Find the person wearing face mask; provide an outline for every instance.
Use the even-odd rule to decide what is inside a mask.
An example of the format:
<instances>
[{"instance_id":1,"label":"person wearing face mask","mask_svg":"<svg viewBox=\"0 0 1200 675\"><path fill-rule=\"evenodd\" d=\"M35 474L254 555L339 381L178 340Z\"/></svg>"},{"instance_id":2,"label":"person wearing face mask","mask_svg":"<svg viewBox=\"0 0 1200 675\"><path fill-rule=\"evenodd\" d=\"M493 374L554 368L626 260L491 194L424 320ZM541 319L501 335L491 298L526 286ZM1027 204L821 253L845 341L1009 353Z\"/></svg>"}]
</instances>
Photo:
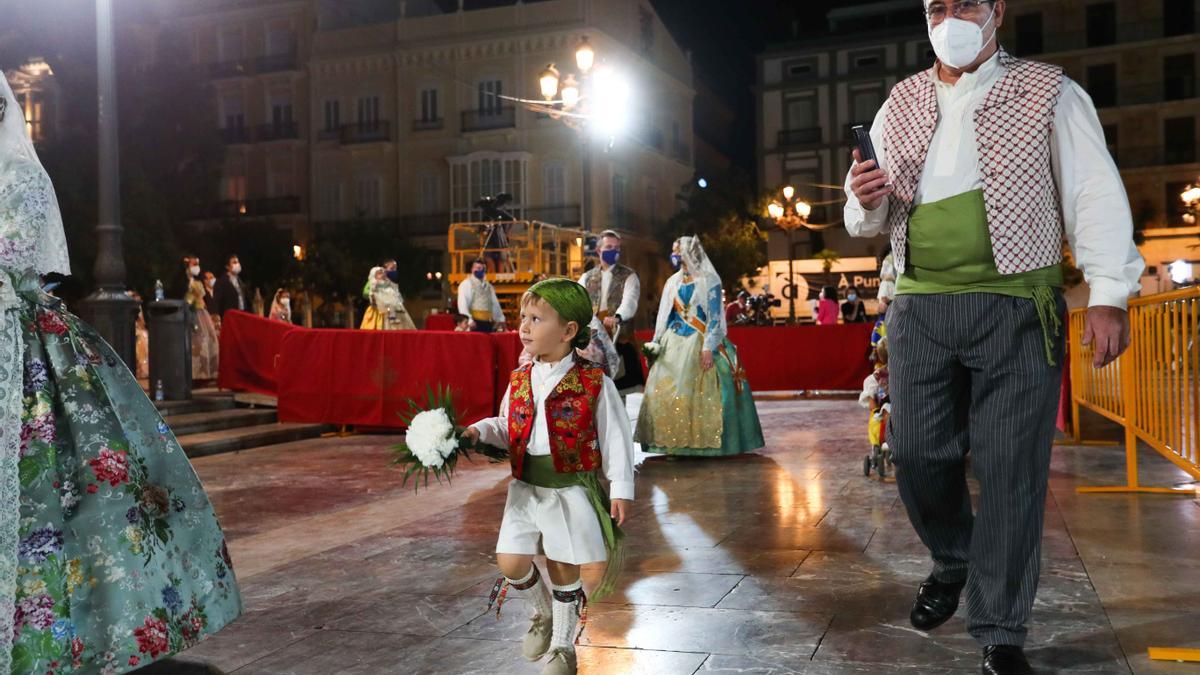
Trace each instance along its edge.
<instances>
[{"instance_id":1,"label":"person wearing face mask","mask_svg":"<svg viewBox=\"0 0 1200 675\"><path fill-rule=\"evenodd\" d=\"M841 312L844 323L863 323L867 321L867 314L865 304L860 295L858 287L851 287L847 295L846 301L841 306Z\"/></svg>"},{"instance_id":2,"label":"person wearing face mask","mask_svg":"<svg viewBox=\"0 0 1200 675\"><path fill-rule=\"evenodd\" d=\"M285 323L293 324L290 294L286 289L279 288L274 296L270 309L269 318L273 320Z\"/></svg>"},{"instance_id":3,"label":"person wearing face mask","mask_svg":"<svg viewBox=\"0 0 1200 675\"><path fill-rule=\"evenodd\" d=\"M216 277L211 271L204 271L202 275L202 282L204 286L205 293L204 300L205 305L210 314L215 314L216 310L215 298L213 294Z\"/></svg>"},{"instance_id":4,"label":"person wearing face mask","mask_svg":"<svg viewBox=\"0 0 1200 675\"><path fill-rule=\"evenodd\" d=\"M214 298L219 316L223 319L226 313L231 310L247 311L248 304L246 298L246 293L240 278L242 268L238 256L232 255L227 258L225 273L218 277L214 285Z\"/></svg>"},{"instance_id":5,"label":"person wearing face mask","mask_svg":"<svg viewBox=\"0 0 1200 675\"><path fill-rule=\"evenodd\" d=\"M402 295L397 284L389 278L387 269L383 267L376 267L371 272L373 281L370 299L374 314L375 323L371 328L378 330L415 330L415 326L405 307Z\"/></svg>"},{"instance_id":6,"label":"person wearing face mask","mask_svg":"<svg viewBox=\"0 0 1200 675\"><path fill-rule=\"evenodd\" d=\"M205 290L201 275L200 258L186 255L183 259L184 275L188 285L183 298L188 305L192 320L192 376L195 381L215 380L218 374L219 341L216 329L205 303Z\"/></svg>"},{"instance_id":7,"label":"person wearing face mask","mask_svg":"<svg viewBox=\"0 0 1200 675\"><path fill-rule=\"evenodd\" d=\"M470 331L475 332L490 333L505 330L505 318L494 288L486 279L487 267L485 260L477 259L471 265L470 276L459 285L458 294L458 312L470 317Z\"/></svg>"},{"instance_id":8,"label":"person wearing face mask","mask_svg":"<svg viewBox=\"0 0 1200 675\"><path fill-rule=\"evenodd\" d=\"M681 261L680 269L666 281L660 302L653 341L646 344L646 351L654 357L637 419L635 438L649 452L677 456L717 457L746 453L765 446L763 435L752 393L736 349L727 336L727 325L722 298L722 282L697 236L684 236L675 241L672 253Z\"/></svg>"},{"instance_id":9,"label":"person wearing face mask","mask_svg":"<svg viewBox=\"0 0 1200 675\"><path fill-rule=\"evenodd\" d=\"M1005 20L1005 0L925 1L929 33L937 58L932 67L897 84L876 117L870 133L879 163L862 162L857 150L846 183L845 225L852 236L890 233L898 285L887 316L892 414L889 433L899 490L915 529L932 554L933 570L918 592L909 620L922 631L938 627L953 615L966 588L967 630L983 648L983 673L1031 673L1023 648L1040 572L1040 541L1063 363L1062 239L1069 241L1091 290L1083 342L1094 346L1095 368L1115 360L1129 345L1127 297L1138 291L1143 262L1132 240L1132 217L1121 178L1108 150L1095 108L1086 93L1056 66L1014 58L1001 48L995 33ZM964 471L968 442L982 497L973 514Z\"/></svg>"},{"instance_id":10,"label":"person wearing face mask","mask_svg":"<svg viewBox=\"0 0 1200 675\"><path fill-rule=\"evenodd\" d=\"M586 289L592 301L594 313L615 343L622 367L615 379L619 390L623 391L645 384L637 348L633 343L632 325L626 326L626 330L621 330L622 324L630 324L636 315L641 291L639 277L635 271L619 262L621 253L621 236L613 230L606 230L599 236L599 265L584 273L578 283Z\"/></svg>"}]
</instances>

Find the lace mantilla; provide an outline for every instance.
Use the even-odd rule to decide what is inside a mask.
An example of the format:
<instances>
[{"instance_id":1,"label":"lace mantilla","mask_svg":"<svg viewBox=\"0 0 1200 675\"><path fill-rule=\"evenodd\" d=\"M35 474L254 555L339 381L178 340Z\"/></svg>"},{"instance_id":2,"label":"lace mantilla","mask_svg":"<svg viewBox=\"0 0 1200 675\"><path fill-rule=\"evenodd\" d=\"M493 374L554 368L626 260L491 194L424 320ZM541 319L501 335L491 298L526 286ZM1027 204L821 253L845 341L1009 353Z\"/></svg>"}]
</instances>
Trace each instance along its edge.
<instances>
[{"instance_id":1,"label":"lace mantilla","mask_svg":"<svg viewBox=\"0 0 1200 675\"><path fill-rule=\"evenodd\" d=\"M17 307L0 303L0 672L10 672L13 642L19 534L20 502L19 463L23 376L20 324ZM6 284L12 282L8 275L0 274L0 281Z\"/></svg>"},{"instance_id":2,"label":"lace mantilla","mask_svg":"<svg viewBox=\"0 0 1200 675\"><path fill-rule=\"evenodd\" d=\"M42 273L56 272L69 274L69 259L56 197L51 181L39 165L23 159L14 159L0 175L0 268L17 275L27 271Z\"/></svg>"}]
</instances>

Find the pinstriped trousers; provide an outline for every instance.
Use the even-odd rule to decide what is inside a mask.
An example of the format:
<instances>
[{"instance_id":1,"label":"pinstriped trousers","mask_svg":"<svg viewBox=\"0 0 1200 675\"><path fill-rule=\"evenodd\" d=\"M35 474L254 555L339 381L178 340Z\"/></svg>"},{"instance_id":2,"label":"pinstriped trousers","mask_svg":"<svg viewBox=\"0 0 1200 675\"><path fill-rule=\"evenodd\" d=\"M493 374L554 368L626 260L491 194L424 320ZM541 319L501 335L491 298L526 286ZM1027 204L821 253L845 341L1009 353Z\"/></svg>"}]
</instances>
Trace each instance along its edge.
<instances>
[{"instance_id":1,"label":"pinstriped trousers","mask_svg":"<svg viewBox=\"0 0 1200 675\"><path fill-rule=\"evenodd\" d=\"M966 580L965 595L969 632L981 645L1023 645L1039 578L1044 509L1064 354L1062 335L1053 340L1054 367L1047 363L1042 326L1032 300L986 293L953 295L898 295L887 313L891 409L888 433L900 494L914 528L933 557L935 578L947 582ZM964 463L968 450L980 490L977 510L973 513ZM1057 295L1059 317L1065 314L1065 302Z\"/></svg>"}]
</instances>

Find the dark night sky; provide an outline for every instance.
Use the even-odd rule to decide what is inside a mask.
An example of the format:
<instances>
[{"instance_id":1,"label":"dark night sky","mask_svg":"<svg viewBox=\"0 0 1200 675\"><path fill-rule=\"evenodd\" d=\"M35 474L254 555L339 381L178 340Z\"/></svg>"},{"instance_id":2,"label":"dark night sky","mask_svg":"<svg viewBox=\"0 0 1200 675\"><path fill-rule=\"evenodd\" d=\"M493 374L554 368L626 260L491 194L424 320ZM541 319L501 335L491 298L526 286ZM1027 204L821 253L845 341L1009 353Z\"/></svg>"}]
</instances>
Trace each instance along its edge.
<instances>
[{"instance_id":1,"label":"dark night sky","mask_svg":"<svg viewBox=\"0 0 1200 675\"><path fill-rule=\"evenodd\" d=\"M794 28L801 38L822 34L827 26L826 15L832 8L868 4L873 0L650 0L671 33L684 48L692 51L696 76L708 82L737 113L740 132L732 147L735 163L752 175L754 171L753 145L754 107L752 89L755 83L755 56L770 44L792 41Z\"/></svg>"}]
</instances>

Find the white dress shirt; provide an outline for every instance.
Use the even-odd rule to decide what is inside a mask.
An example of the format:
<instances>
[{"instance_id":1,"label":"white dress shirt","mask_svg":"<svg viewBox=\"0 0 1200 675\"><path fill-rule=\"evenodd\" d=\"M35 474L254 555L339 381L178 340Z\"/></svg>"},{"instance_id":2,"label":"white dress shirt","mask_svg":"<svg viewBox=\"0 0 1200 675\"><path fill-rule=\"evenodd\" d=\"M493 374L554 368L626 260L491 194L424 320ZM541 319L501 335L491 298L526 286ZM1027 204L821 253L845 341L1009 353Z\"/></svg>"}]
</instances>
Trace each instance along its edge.
<instances>
[{"instance_id":1,"label":"white dress shirt","mask_svg":"<svg viewBox=\"0 0 1200 675\"><path fill-rule=\"evenodd\" d=\"M492 314L492 321L496 323L504 323L505 319L502 309L493 287L471 275L460 284L458 291L458 310L460 314L471 317L471 311L473 307L487 307Z\"/></svg>"},{"instance_id":2,"label":"white dress shirt","mask_svg":"<svg viewBox=\"0 0 1200 675\"><path fill-rule=\"evenodd\" d=\"M632 273L626 280L623 290L620 304L616 311L609 314L619 314L625 322L632 321L637 311L640 295L640 281L636 273ZM607 303L613 275L611 266L609 268L601 270L601 286L599 298L599 310L608 310ZM580 284L586 286L587 273L578 280Z\"/></svg>"},{"instance_id":3,"label":"white dress shirt","mask_svg":"<svg viewBox=\"0 0 1200 675\"><path fill-rule=\"evenodd\" d=\"M1055 113L1051 142L1052 172L1060 193L1064 229L1075 258L1091 289L1090 306L1103 305L1125 308L1129 296L1139 291L1144 262L1132 239L1132 215L1120 173L1110 155L1094 105L1084 89L1067 77ZM939 119L917 189L915 204L927 204L984 187L980 175L974 112L1005 71L998 64L998 52L973 73L964 73L955 85L941 81L934 70L930 71L938 99ZM877 235L887 227L888 199L873 211L864 210L851 189L849 174L845 186L847 201L844 211L845 228L853 236L868 237ZM870 134L881 168L887 170L883 133L888 102L884 103L875 118Z\"/></svg>"},{"instance_id":4,"label":"white dress shirt","mask_svg":"<svg viewBox=\"0 0 1200 675\"><path fill-rule=\"evenodd\" d=\"M628 415L613 381L606 375L594 413L604 472L610 483L610 496L615 499L633 500L634 496L633 441ZM551 454L545 408L545 400L575 363L573 355L554 363L548 363L535 359L531 372L531 389L536 408L534 424L527 448L528 455L543 456ZM498 416L481 420L471 426L480 432L480 441L497 447L508 448L508 420L510 388L503 397Z\"/></svg>"}]
</instances>

